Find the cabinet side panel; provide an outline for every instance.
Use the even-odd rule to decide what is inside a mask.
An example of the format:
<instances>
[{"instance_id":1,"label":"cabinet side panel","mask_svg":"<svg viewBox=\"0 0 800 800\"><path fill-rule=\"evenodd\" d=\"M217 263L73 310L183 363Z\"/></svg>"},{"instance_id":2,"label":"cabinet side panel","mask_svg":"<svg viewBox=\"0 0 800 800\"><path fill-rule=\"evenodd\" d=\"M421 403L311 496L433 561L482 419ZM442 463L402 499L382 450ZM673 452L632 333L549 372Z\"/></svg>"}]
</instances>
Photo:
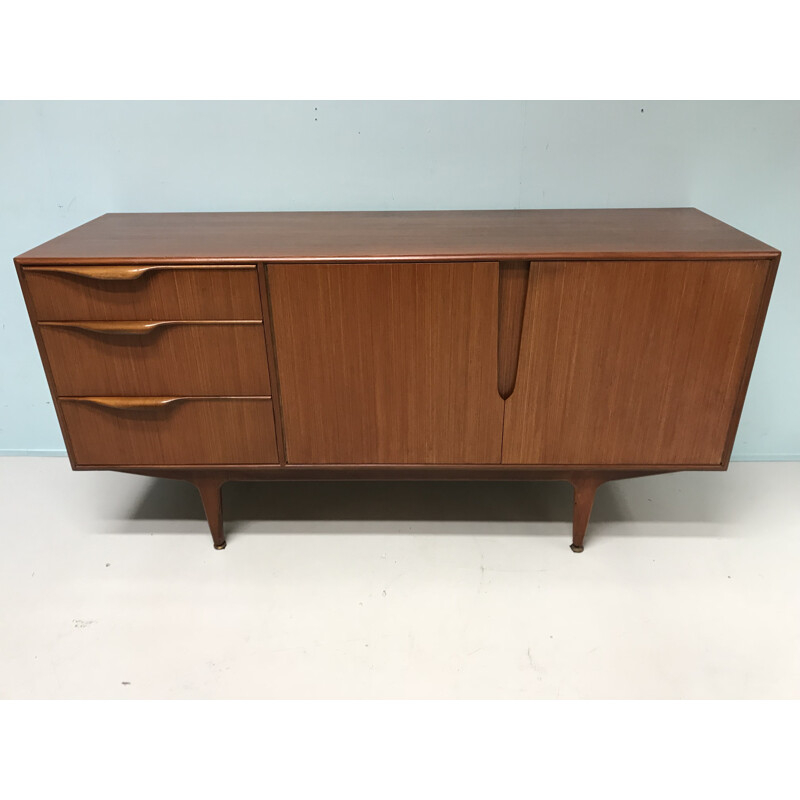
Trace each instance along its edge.
<instances>
[{"instance_id":1,"label":"cabinet side panel","mask_svg":"<svg viewBox=\"0 0 800 800\"><path fill-rule=\"evenodd\" d=\"M516 389L506 402L503 461L510 464L674 464L718 466L724 462L726 443L757 323L770 261L728 261L592 262L542 262L532 264Z\"/></svg>"},{"instance_id":2,"label":"cabinet side panel","mask_svg":"<svg viewBox=\"0 0 800 800\"><path fill-rule=\"evenodd\" d=\"M756 321L747 356L733 412L728 431L723 457L723 464L726 469L729 463L743 407L746 394L770 300L780 259L780 254L774 258L769 260L766 277Z\"/></svg>"},{"instance_id":3,"label":"cabinet side panel","mask_svg":"<svg viewBox=\"0 0 800 800\"><path fill-rule=\"evenodd\" d=\"M25 272L19 263L15 259L15 266L37 346L44 370L56 414L71 466L74 470L75 464L74 451L58 397L52 372L37 320L36 310L32 300Z\"/></svg>"},{"instance_id":4,"label":"cabinet side panel","mask_svg":"<svg viewBox=\"0 0 800 800\"><path fill-rule=\"evenodd\" d=\"M488 464L500 462L503 404L497 390L497 329L498 263L390 263L382 264L325 264L269 265L268 272L288 464Z\"/></svg>"}]
</instances>

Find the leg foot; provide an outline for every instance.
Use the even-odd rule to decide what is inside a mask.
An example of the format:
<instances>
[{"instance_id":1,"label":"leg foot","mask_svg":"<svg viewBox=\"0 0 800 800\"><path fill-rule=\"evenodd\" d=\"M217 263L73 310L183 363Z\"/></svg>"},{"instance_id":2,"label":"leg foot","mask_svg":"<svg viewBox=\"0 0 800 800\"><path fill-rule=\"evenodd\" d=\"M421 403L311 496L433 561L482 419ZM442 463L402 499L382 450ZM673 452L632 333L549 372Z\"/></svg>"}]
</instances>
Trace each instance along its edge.
<instances>
[{"instance_id":1,"label":"leg foot","mask_svg":"<svg viewBox=\"0 0 800 800\"><path fill-rule=\"evenodd\" d=\"M578 473L571 480L574 490L573 525L573 541L571 545L572 552L583 553L583 542L597 488L603 483L604 479L594 474L583 475Z\"/></svg>"},{"instance_id":2,"label":"leg foot","mask_svg":"<svg viewBox=\"0 0 800 800\"><path fill-rule=\"evenodd\" d=\"M200 477L193 480L201 496L208 523L212 536L215 550L224 550L227 544L225 539L222 506L221 491L222 481L217 478L207 477Z\"/></svg>"}]
</instances>

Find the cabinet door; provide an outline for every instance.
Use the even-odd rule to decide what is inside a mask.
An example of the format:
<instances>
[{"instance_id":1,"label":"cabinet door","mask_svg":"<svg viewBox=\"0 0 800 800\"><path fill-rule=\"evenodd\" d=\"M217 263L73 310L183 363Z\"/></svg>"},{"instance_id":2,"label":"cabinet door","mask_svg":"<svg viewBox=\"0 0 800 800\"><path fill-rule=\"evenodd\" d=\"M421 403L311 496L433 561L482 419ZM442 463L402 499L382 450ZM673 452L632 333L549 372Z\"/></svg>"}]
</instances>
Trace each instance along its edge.
<instances>
[{"instance_id":1,"label":"cabinet door","mask_svg":"<svg viewBox=\"0 0 800 800\"><path fill-rule=\"evenodd\" d=\"M758 326L759 308L769 269L768 261L593 262L531 263L516 385L505 408L503 464L716 465L722 463L742 381L746 378L749 350Z\"/></svg>"},{"instance_id":2,"label":"cabinet door","mask_svg":"<svg viewBox=\"0 0 800 800\"><path fill-rule=\"evenodd\" d=\"M504 404L497 391L497 331L498 263L383 263L379 264L316 264L268 265L268 277L287 456L289 464L487 464L500 462Z\"/></svg>"}]
</instances>

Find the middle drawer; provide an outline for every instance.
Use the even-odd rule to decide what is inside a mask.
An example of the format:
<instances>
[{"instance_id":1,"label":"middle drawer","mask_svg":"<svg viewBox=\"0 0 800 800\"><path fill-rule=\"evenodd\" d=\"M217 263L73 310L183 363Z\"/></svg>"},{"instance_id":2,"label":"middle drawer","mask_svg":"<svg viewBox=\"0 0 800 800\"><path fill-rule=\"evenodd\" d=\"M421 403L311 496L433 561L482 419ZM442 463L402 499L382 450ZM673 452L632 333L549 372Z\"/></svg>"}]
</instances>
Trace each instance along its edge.
<instances>
[{"instance_id":1,"label":"middle drawer","mask_svg":"<svg viewBox=\"0 0 800 800\"><path fill-rule=\"evenodd\" d=\"M44 322L38 324L57 393L62 396L105 395L221 395L271 395L263 323L259 320L213 321Z\"/></svg>"}]
</instances>

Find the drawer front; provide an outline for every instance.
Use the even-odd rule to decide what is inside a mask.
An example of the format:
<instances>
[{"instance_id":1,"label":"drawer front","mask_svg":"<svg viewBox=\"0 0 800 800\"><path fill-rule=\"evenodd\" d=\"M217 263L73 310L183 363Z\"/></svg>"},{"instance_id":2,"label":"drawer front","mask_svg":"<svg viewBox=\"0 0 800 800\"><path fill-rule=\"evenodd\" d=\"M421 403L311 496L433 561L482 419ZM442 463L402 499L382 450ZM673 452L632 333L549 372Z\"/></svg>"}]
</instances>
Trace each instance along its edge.
<instances>
[{"instance_id":1,"label":"drawer front","mask_svg":"<svg viewBox=\"0 0 800 800\"><path fill-rule=\"evenodd\" d=\"M95 398L61 398L60 403L77 466L164 466L278 464L278 459L271 401L267 398L193 398L159 397L142 398L99 397Z\"/></svg>"},{"instance_id":2,"label":"drawer front","mask_svg":"<svg viewBox=\"0 0 800 800\"><path fill-rule=\"evenodd\" d=\"M99 395L270 395L270 388L263 324L258 321L232 322L65 322L40 324L40 330L58 395L74 396Z\"/></svg>"},{"instance_id":3,"label":"drawer front","mask_svg":"<svg viewBox=\"0 0 800 800\"><path fill-rule=\"evenodd\" d=\"M256 266L220 266L197 266L141 267L131 266L109 267L78 266L74 267L27 267L22 271L39 321L78 320L112 320L261 319L262 315Z\"/></svg>"}]
</instances>

